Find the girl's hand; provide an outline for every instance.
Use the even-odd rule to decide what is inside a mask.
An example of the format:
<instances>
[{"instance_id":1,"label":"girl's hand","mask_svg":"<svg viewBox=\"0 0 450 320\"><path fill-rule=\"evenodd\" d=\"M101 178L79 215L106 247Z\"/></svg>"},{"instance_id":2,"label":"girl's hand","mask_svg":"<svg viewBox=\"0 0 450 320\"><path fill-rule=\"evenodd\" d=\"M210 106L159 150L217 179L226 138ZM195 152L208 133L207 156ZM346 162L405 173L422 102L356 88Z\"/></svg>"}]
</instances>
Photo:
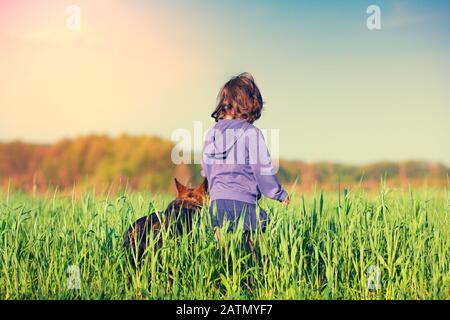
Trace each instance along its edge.
<instances>
[{"instance_id":1,"label":"girl's hand","mask_svg":"<svg viewBox=\"0 0 450 320\"><path fill-rule=\"evenodd\" d=\"M282 202L283 205L289 205L290 202L289 197L288 195Z\"/></svg>"}]
</instances>

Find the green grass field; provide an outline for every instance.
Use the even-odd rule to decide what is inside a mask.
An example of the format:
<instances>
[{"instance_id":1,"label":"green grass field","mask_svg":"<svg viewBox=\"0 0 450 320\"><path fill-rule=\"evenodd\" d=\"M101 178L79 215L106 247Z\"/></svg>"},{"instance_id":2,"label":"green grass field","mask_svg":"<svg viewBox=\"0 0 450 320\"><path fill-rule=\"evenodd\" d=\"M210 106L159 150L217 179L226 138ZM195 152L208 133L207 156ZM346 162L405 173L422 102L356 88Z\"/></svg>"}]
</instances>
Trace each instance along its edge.
<instances>
[{"instance_id":1,"label":"green grass field","mask_svg":"<svg viewBox=\"0 0 450 320\"><path fill-rule=\"evenodd\" d=\"M134 220L146 214L153 208L162 211L172 197L137 193L96 196L87 191L80 197L55 194L40 195L0 192L0 299L352 299L449 299L450 277L450 201L448 190L404 190L383 190L370 195L360 190L337 193L308 193L304 195L293 195L293 203L288 207L269 201L261 202L272 220L264 236L254 235L257 251L255 256L244 249L240 232L222 234L220 249L216 250L206 208L199 217L200 226L190 234L175 238L169 230L163 232L164 246L156 252L150 251L141 268L134 272L121 246L124 232ZM78 283L77 269L80 275Z\"/></svg>"}]
</instances>

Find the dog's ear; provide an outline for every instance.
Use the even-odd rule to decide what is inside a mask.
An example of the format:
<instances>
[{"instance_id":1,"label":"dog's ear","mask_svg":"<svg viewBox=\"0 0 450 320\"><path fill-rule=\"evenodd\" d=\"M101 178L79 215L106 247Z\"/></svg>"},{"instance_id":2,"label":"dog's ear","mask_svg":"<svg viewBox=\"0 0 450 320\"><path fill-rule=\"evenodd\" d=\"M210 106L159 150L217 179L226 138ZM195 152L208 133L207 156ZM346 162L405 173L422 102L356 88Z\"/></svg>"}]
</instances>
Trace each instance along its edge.
<instances>
[{"instance_id":1,"label":"dog's ear","mask_svg":"<svg viewBox=\"0 0 450 320\"><path fill-rule=\"evenodd\" d=\"M175 178L175 180L174 178L176 186L178 193L179 194L181 194L187 192L187 187L182 184Z\"/></svg>"},{"instance_id":2,"label":"dog's ear","mask_svg":"<svg viewBox=\"0 0 450 320\"><path fill-rule=\"evenodd\" d=\"M205 178L201 185L200 185L194 190L198 193L202 195L206 195L208 190L208 183L206 178Z\"/></svg>"}]
</instances>

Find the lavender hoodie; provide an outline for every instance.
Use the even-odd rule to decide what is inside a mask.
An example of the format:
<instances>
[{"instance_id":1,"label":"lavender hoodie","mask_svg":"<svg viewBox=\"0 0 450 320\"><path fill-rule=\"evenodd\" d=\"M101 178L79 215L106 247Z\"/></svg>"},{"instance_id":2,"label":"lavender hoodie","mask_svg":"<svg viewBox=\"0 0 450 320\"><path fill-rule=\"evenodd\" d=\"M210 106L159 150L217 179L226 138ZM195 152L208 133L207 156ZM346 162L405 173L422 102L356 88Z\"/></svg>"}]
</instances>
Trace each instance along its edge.
<instances>
[{"instance_id":1,"label":"lavender hoodie","mask_svg":"<svg viewBox=\"0 0 450 320\"><path fill-rule=\"evenodd\" d=\"M222 199L236 200L255 204L262 194L267 197L275 200L282 201L287 197L286 191L282 188L274 174L269 152L263 136L260 130L245 120L234 119L230 120L223 119L217 122L213 128L208 131L204 144L202 158L202 174L208 181L209 194L211 201Z\"/></svg>"}]
</instances>

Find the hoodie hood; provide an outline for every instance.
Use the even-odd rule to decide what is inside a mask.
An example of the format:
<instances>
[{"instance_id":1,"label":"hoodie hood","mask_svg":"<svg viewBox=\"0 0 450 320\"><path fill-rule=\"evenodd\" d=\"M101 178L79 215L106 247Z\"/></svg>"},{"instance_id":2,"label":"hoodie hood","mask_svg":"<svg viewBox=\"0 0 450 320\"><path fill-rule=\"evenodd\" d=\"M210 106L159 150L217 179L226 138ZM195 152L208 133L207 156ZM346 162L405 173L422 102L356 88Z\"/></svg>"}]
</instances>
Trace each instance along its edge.
<instances>
[{"instance_id":1,"label":"hoodie hood","mask_svg":"<svg viewBox=\"0 0 450 320\"><path fill-rule=\"evenodd\" d=\"M206 147L204 152L206 156L212 159L226 159L228 154L233 147L239 139L244 133L251 125L250 123L245 120L239 119L224 119L218 121L214 127L208 132L207 140L209 143Z\"/></svg>"}]
</instances>

